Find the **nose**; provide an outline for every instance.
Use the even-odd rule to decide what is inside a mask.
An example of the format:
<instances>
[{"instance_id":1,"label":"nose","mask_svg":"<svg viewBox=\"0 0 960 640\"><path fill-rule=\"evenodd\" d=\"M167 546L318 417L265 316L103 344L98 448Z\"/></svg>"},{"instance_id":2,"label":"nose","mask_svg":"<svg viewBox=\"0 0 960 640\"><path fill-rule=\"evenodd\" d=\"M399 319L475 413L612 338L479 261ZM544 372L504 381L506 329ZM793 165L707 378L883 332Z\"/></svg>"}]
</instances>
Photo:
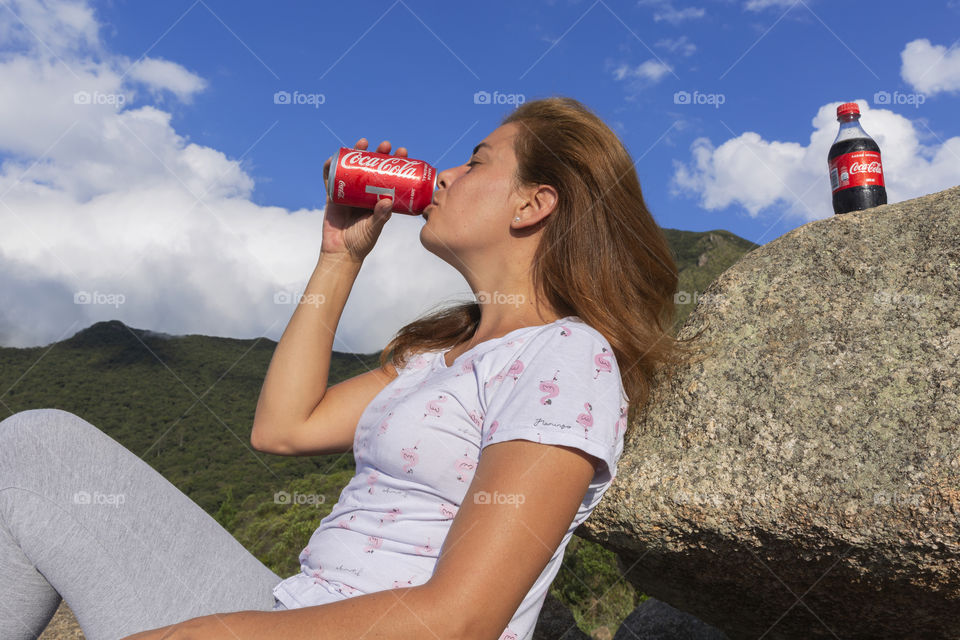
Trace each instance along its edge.
<instances>
[{"instance_id":1,"label":"nose","mask_svg":"<svg viewBox=\"0 0 960 640\"><path fill-rule=\"evenodd\" d=\"M462 166L460 167L453 167L445 170L438 173L437 182L437 190L450 188L449 187L456 178L457 171L463 168Z\"/></svg>"}]
</instances>

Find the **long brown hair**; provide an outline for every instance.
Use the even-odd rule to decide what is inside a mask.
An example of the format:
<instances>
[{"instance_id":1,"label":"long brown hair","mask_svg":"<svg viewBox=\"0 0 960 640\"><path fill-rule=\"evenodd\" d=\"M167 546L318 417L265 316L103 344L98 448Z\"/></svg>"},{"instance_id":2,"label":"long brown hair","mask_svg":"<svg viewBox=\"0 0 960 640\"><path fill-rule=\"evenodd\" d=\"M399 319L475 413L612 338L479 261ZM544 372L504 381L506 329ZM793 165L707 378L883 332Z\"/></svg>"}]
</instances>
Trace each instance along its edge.
<instances>
[{"instance_id":1,"label":"long brown hair","mask_svg":"<svg viewBox=\"0 0 960 640\"><path fill-rule=\"evenodd\" d=\"M501 122L520 124L514 147L517 163L516 186L549 184L559 192L556 208L546 219L532 265L534 290L562 317L574 315L603 334L612 348L630 405L629 434L635 412L646 404L656 371L663 365L674 366L686 350L671 333L675 314L674 297L678 283L677 269L664 235L645 205L632 159L615 133L583 104L573 98L558 96L522 103ZM472 338L481 317L479 302L462 302L433 311L400 329L380 354L380 365L403 366L410 354L454 347Z\"/></svg>"}]
</instances>

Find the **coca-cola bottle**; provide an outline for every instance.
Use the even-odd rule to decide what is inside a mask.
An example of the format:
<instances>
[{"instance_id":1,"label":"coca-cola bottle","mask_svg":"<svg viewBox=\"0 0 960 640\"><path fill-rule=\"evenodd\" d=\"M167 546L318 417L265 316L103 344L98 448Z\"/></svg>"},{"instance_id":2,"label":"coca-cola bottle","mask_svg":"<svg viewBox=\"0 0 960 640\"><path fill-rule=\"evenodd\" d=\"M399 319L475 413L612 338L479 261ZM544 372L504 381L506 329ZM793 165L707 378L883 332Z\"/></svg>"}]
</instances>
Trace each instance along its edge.
<instances>
[{"instance_id":1,"label":"coca-cola bottle","mask_svg":"<svg viewBox=\"0 0 960 640\"><path fill-rule=\"evenodd\" d=\"M829 152L828 161L834 212L837 214L866 209L888 203L884 182L880 150L877 144L864 130L859 123L860 111L857 103L845 103L837 106L837 119L840 123L838 134Z\"/></svg>"}]
</instances>

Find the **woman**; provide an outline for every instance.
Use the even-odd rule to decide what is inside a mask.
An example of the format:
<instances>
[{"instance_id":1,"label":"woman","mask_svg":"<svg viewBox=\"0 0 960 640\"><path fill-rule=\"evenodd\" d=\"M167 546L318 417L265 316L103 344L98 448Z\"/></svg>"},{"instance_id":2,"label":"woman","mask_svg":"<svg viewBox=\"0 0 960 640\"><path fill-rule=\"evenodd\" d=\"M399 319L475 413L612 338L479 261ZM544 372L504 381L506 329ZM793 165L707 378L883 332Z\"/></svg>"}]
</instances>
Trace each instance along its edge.
<instances>
[{"instance_id":1,"label":"woman","mask_svg":"<svg viewBox=\"0 0 960 640\"><path fill-rule=\"evenodd\" d=\"M438 311L403 327L382 352L380 368L326 388L334 332L358 271L391 215L388 199L369 212L326 203L321 253L303 298L322 302L299 305L275 350L258 402L251 443L259 450L288 456L354 451L358 471L300 555L302 571L283 580L258 562L210 517L134 455L73 414L51 409L20 412L0 424L0 638L36 637L63 596L72 606L88 638L351 638L529 638L573 530L588 517L614 478L630 414L645 403L655 370L675 361L681 347L669 334L678 275L662 233L645 206L631 159L615 134L582 104L570 98L555 97L522 104L476 147L468 163L442 171L420 235L423 246L461 271L478 300ZM113 510L75 503L79 490L125 497Z\"/></svg>"}]
</instances>

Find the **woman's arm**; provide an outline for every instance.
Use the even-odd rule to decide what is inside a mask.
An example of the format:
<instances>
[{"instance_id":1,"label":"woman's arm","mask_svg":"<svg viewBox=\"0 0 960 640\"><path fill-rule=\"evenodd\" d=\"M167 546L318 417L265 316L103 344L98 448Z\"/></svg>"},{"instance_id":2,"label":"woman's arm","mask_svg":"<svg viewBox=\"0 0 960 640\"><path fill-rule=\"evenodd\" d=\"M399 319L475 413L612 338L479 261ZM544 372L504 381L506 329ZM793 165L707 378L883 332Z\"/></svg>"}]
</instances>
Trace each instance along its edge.
<instances>
[{"instance_id":1,"label":"woman's arm","mask_svg":"<svg viewBox=\"0 0 960 640\"><path fill-rule=\"evenodd\" d=\"M388 638L398 640L422 640L426 638L438 638L442 640L459 640L462 630L453 628L458 620L429 583L419 586L387 590L349 598L338 602L296 609L273 611L246 611L205 616L188 620L174 625L132 635L122 640L355 640L359 638Z\"/></svg>"},{"instance_id":2,"label":"woman's arm","mask_svg":"<svg viewBox=\"0 0 960 640\"><path fill-rule=\"evenodd\" d=\"M269 448L272 443L281 443L305 423L326 392L335 331L353 285L362 263L339 255L328 255L321 252L318 262L300 301L274 352L258 399L251 438L254 448Z\"/></svg>"}]
</instances>

